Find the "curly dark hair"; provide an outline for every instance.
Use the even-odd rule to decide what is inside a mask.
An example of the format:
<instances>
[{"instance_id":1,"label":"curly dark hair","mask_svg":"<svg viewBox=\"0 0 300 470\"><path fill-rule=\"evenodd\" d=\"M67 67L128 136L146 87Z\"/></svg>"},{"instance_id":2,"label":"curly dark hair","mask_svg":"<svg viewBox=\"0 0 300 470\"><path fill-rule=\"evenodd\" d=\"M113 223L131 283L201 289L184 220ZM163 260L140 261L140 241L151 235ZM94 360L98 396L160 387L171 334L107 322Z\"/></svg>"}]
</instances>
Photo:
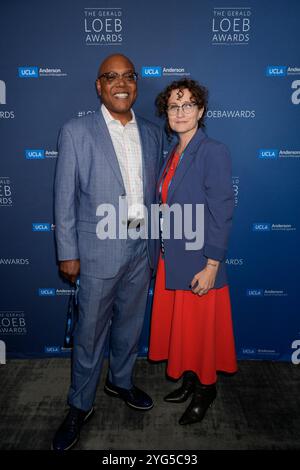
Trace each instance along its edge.
<instances>
[{"instance_id":1,"label":"curly dark hair","mask_svg":"<svg viewBox=\"0 0 300 470\"><path fill-rule=\"evenodd\" d=\"M205 127L204 120L205 115L207 110L208 102L208 90L203 86L196 81L188 78L184 78L171 83L156 97L155 103L157 110L157 115L166 119L165 130L170 138L173 132L169 125L167 115L168 101L172 91L176 89L181 89L179 90L187 89L189 90L195 103L198 105L199 109L204 108L203 116L198 120L198 128Z\"/></svg>"}]
</instances>

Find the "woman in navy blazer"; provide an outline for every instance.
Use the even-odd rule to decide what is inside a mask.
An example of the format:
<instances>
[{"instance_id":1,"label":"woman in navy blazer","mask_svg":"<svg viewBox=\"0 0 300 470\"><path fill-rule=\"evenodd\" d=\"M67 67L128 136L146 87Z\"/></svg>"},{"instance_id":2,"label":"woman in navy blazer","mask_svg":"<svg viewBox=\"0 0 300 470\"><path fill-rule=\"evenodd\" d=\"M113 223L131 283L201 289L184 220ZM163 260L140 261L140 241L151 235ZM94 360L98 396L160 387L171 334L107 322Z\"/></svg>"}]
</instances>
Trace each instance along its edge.
<instances>
[{"instance_id":1,"label":"woman in navy blazer","mask_svg":"<svg viewBox=\"0 0 300 470\"><path fill-rule=\"evenodd\" d=\"M171 150L162 168L157 187L157 198L162 207L160 251L152 314L149 358L154 361L168 360L167 374L174 379L183 378L182 385L164 398L166 402L178 403L185 402L192 394L192 400L179 421L180 425L201 422L217 395L216 384L218 370L234 373L237 368L231 314L230 298L226 275L225 258L234 205L230 155L225 145L207 137L202 129L204 116L207 108L207 90L192 79L183 79L171 83L156 99L158 114L166 118L166 130L169 135L176 134L179 140ZM186 231L186 222L190 227L190 231ZM194 239L190 238L193 230ZM182 229L179 237L178 230Z\"/></svg>"}]
</instances>

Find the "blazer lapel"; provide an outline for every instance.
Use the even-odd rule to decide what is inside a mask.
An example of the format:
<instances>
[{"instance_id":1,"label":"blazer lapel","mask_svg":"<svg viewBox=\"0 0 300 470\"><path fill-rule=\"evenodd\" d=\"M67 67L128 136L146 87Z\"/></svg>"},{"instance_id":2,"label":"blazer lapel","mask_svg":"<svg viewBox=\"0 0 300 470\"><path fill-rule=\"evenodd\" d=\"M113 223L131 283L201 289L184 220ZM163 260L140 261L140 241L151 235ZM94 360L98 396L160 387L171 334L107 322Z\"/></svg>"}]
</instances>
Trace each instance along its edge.
<instances>
[{"instance_id":1,"label":"blazer lapel","mask_svg":"<svg viewBox=\"0 0 300 470\"><path fill-rule=\"evenodd\" d=\"M106 124L101 111L95 113L96 140L98 140L98 144L102 151L104 155L120 183L123 187L125 193L125 187L122 176L117 156Z\"/></svg>"},{"instance_id":2,"label":"blazer lapel","mask_svg":"<svg viewBox=\"0 0 300 470\"><path fill-rule=\"evenodd\" d=\"M184 152L182 160L177 168L171 184L168 191L167 201L169 202L173 196L174 192L182 180L191 163L194 158L198 148L200 144L205 137L204 132L200 129L199 129L189 143Z\"/></svg>"},{"instance_id":3,"label":"blazer lapel","mask_svg":"<svg viewBox=\"0 0 300 470\"><path fill-rule=\"evenodd\" d=\"M172 146L168 151L166 157L164 158L164 162L160 170L158 178L158 183L161 180L163 173L167 165L169 159L176 145L177 144L173 145Z\"/></svg>"},{"instance_id":4,"label":"blazer lapel","mask_svg":"<svg viewBox=\"0 0 300 470\"><path fill-rule=\"evenodd\" d=\"M141 146L142 162L142 174L143 184L144 200L146 204L149 193L148 189L149 185L149 178L151 174L151 159L148 154L150 150L148 132L147 128L141 120L135 115L140 137Z\"/></svg>"}]
</instances>

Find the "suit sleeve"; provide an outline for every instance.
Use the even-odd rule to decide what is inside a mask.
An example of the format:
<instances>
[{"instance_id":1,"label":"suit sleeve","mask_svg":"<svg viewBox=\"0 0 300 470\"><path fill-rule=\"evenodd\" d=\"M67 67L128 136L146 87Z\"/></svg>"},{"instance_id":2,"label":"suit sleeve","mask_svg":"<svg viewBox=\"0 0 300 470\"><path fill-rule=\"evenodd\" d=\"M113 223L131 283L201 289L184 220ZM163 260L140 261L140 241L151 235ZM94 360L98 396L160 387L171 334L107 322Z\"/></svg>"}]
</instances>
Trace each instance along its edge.
<instances>
[{"instance_id":1,"label":"suit sleeve","mask_svg":"<svg viewBox=\"0 0 300 470\"><path fill-rule=\"evenodd\" d=\"M218 144L212 148L207 155L205 181L205 189L208 214L205 243L204 248L204 255L209 258L221 261L225 258L232 221L234 206L234 196L232 183L231 166L231 161L228 149L222 144Z\"/></svg>"},{"instance_id":2,"label":"suit sleeve","mask_svg":"<svg viewBox=\"0 0 300 470\"><path fill-rule=\"evenodd\" d=\"M58 143L58 157L56 169L54 189L55 215L57 251L59 261L79 259L76 225L76 215L78 187L78 173L76 153L74 144L71 133L65 125L60 132Z\"/></svg>"}]
</instances>

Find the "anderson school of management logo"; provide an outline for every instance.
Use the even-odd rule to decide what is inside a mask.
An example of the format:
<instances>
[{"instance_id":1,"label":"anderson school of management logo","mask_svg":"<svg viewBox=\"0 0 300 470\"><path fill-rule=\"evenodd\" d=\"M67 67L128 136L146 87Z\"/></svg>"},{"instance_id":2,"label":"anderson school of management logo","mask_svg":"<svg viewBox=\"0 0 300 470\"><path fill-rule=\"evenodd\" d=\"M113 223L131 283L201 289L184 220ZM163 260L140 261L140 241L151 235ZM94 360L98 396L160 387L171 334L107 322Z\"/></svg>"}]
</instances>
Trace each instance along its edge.
<instances>
[{"instance_id":1,"label":"anderson school of management logo","mask_svg":"<svg viewBox=\"0 0 300 470\"><path fill-rule=\"evenodd\" d=\"M268 77L280 78L285 77L294 77L300 74L300 66L273 65L268 65L264 74ZM291 101L293 105L300 105L300 79L298 78L292 81L291 86L292 93L291 96Z\"/></svg>"},{"instance_id":2,"label":"anderson school of management logo","mask_svg":"<svg viewBox=\"0 0 300 470\"><path fill-rule=\"evenodd\" d=\"M18 67L18 74L19 78L24 78L28 79L30 78L51 77L65 77L68 75L60 68L55 68L31 66L21 66L23 67Z\"/></svg>"},{"instance_id":3,"label":"anderson school of management logo","mask_svg":"<svg viewBox=\"0 0 300 470\"><path fill-rule=\"evenodd\" d=\"M25 158L28 160L40 160L48 158L55 158L58 156L58 152L55 150L34 149L33 149L26 149L25 152Z\"/></svg>"},{"instance_id":4,"label":"anderson school of management logo","mask_svg":"<svg viewBox=\"0 0 300 470\"><path fill-rule=\"evenodd\" d=\"M185 77L190 76L190 72L189 72L183 67L179 67L167 66L169 67L161 66L143 66L142 69L142 77L145 78L158 78L164 76L183 76Z\"/></svg>"}]
</instances>

